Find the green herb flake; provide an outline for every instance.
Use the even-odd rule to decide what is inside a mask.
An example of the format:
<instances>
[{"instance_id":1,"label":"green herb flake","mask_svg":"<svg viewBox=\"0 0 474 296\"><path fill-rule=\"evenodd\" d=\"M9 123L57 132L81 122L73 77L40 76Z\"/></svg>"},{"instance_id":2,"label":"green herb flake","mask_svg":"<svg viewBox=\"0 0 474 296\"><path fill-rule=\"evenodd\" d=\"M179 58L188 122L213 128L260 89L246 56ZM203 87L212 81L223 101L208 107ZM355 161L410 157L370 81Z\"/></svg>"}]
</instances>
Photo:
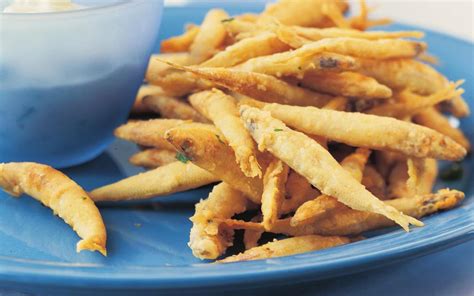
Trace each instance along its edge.
<instances>
[{"instance_id":1,"label":"green herb flake","mask_svg":"<svg viewBox=\"0 0 474 296\"><path fill-rule=\"evenodd\" d=\"M185 155L179 152L176 155L176 159L183 163L187 163L190 159Z\"/></svg>"},{"instance_id":2,"label":"green herb flake","mask_svg":"<svg viewBox=\"0 0 474 296\"><path fill-rule=\"evenodd\" d=\"M219 142L223 144L225 144L225 142L221 139L219 135L215 134L217 135L215 135Z\"/></svg>"},{"instance_id":3,"label":"green herb flake","mask_svg":"<svg viewBox=\"0 0 474 296\"><path fill-rule=\"evenodd\" d=\"M134 226L137 228L141 227L143 225L140 223L134 223Z\"/></svg>"},{"instance_id":4,"label":"green herb flake","mask_svg":"<svg viewBox=\"0 0 474 296\"><path fill-rule=\"evenodd\" d=\"M235 20L235 18L231 17L232 18L224 19L220 22L222 23L227 23Z\"/></svg>"},{"instance_id":5,"label":"green herb flake","mask_svg":"<svg viewBox=\"0 0 474 296\"><path fill-rule=\"evenodd\" d=\"M284 130L282 129L280 129L278 128L273 130L276 132L280 132Z\"/></svg>"},{"instance_id":6,"label":"green herb flake","mask_svg":"<svg viewBox=\"0 0 474 296\"><path fill-rule=\"evenodd\" d=\"M441 171L440 178L445 181L453 181L461 179L463 176L463 168L461 164L457 162L456 162L447 167Z\"/></svg>"},{"instance_id":7,"label":"green herb flake","mask_svg":"<svg viewBox=\"0 0 474 296\"><path fill-rule=\"evenodd\" d=\"M83 200L87 200L87 197L83 196L82 199Z\"/></svg>"}]
</instances>

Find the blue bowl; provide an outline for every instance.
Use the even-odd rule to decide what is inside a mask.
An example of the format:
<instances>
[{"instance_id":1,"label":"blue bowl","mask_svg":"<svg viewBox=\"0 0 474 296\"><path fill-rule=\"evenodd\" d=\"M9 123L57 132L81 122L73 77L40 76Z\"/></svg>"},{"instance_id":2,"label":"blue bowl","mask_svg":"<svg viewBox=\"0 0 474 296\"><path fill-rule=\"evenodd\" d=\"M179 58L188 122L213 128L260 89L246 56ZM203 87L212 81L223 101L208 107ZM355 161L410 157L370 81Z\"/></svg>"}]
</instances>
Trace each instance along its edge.
<instances>
[{"instance_id":1,"label":"blue bowl","mask_svg":"<svg viewBox=\"0 0 474 296\"><path fill-rule=\"evenodd\" d=\"M21 161L35 161L61 168L72 166L88 161L103 152L113 139L113 130L126 119L136 93L143 79L149 58L157 38L163 5L163 0L75 0L77 4L84 5L86 9L54 13L22 14L0 14L0 46L0 162Z\"/></svg>"}]
</instances>

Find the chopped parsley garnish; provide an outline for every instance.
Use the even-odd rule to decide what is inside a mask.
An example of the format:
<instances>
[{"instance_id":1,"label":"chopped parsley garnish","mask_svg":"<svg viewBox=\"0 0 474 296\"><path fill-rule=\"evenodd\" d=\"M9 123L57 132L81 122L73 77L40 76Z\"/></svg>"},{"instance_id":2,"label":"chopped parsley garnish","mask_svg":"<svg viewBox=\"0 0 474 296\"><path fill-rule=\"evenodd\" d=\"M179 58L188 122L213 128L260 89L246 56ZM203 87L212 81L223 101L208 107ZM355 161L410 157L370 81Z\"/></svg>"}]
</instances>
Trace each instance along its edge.
<instances>
[{"instance_id":1,"label":"chopped parsley garnish","mask_svg":"<svg viewBox=\"0 0 474 296\"><path fill-rule=\"evenodd\" d=\"M190 159L185 155L179 152L176 155L176 159L183 163L187 163Z\"/></svg>"},{"instance_id":2,"label":"chopped parsley garnish","mask_svg":"<svg viewBox=\"0 0 474 296\"><path fill-rule=\"evenodd\" d=\"M273 130L276 132L284 131L282 130L284 129L280 129L278 128Z\"/></svg>"},{"instance_id":3,"label":"chopped parsley garnish","mask_svg":"<svg viewBox=\"0 0 474 296\"><path fill-rule=\"evenodd\" d=\"M457 162L455 163L454 163L442 170L440 176L442 180L447 181L453 181L461 179L463 176L463 168L461 164Z\"/></svg>"},{"instance_id":4,"label":"chopped parsley garnish","mask_svg":"<svg viewBox=\"0 0 474 296\"><path fill-rule=\"evenodd\" d=\"M215 135L219 142L223 144L225 144L225 142L221 139L219 135L215 134L217 135Z\"/></svg>"},{"instance_id":5,"label":"chopped parsley garnish","mask_svg":"<svg viewBox=\"0 0 474 296\"><path fill-rule=\"evenodd\" d=\"M82 199L83 200L87 200L87 197L83 196Z\"/></svg>"},{"instance_id":6,"label":"chopped parsley garnish","mask_svg":"<svg viewBox=\"0 0 474 296\"><path fill-rule=\"evenodd\" d=\"M230 22L236 19L232 17L231 18L225 19L222 20L221 23L225 23Z\"/></svg>"}]
</instances>

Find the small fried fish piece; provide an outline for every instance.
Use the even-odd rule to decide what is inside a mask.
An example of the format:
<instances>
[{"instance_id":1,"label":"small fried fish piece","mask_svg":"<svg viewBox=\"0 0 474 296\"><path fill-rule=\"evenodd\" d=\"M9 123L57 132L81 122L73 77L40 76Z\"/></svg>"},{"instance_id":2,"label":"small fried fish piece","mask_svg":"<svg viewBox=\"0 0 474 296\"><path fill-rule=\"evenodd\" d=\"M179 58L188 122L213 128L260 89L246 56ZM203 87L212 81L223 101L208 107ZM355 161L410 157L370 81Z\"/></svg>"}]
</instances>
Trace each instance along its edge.
<instances>
[{"instance_id":1,"label":"small fried fish piece","mask_svg":"<svg viewBox=\"0 0 474 296\"><path fill-rule=\"evenodd\" d=\"M148 107L148 109L160 114L162 118L176 119L187 120L191 120L196 122L209 123L210 121L208 120L188 104L181 100L177 98L172 97L163 95L150 95L143 99L143 104Z\"/></svg>"},{"instance_id":2,"label":"small fried fish piece","mask_svg":"<svg viewBox=\"0 0 474 296\"><path fill-rule=\"evenodd\" d=\"M190 233L190 240L188 244L192 251L194 256L201 259L215 259L223 254L227 248L233 244L233 238L234 230L227 227L221 227L220 223L218 219L230 218L236 214L246 211L249 202L242 192L236 190L223 182L214 187L207 199L202 200L196 204L195 214L190 219L193 223Z\"/></svg>"},{"instance_id":3,"label":"small fried fish piece","mask_svg":"<svg viewBox=\"0 0 474 296\"><path fill-rule=\"evenodd\" d=\"M417 194L419 195L431 193L437 176L438 170L437 161L431 158L425 158L421 159L415 158L408 158L408 173L409 177L407 182L407 186L411 193Z\"/></svg>"},{"instance_id":4,"label":"small fried fish piece","mask_svg":"<svg viewBox=\"0 0 474 296\"><path fill-rule=\"evenodd\" d=\"M218 9L210 9L206 15L201 26L190 47L190 59L192 64L198 64L208 59L213 56L224 42L225 38L227 35L226 30L222 22L224 20L229 19L229 15L224 10Z\"/></svg>"},{"instance_id":5,"label":"small fried fish piece","mask_svg":"<svg viewBox=\"0 0 474 296\"><path fill-rule=\"evenodd\" d=\"M407 188L411 195L417 195L421 193L419 192L421 189L419 186L421 176L423 169L424 171L425 163L425 159L423 158L409 158L408 157L407 162L408 173Z\"/></svg>"},{"instance_id":6,"label":"small fried fish piece","mask_svg":"<svg viewBox=\"0 0 474 296\"><path fill-rule=\"evenodd\" d=\"M327 16L335 25L336 27L343 28L347 29L351 27L349 21L344 18L343 12L339 9L337 1L324 1L321 6L321 10L323 14Z\"/></svg>"},{"instance_id":7,"label":"small fried fish piece","mask_svg":"<svg viewBox=\"0 0 474 296\"><path fill-rule=\"evenodd\" d=\"M326 214L339 207L343 206L336 198L325 195L321 195L313 200L306 202L297 209L291 220L291 225L296 226L300 224L305 224L314 222ZM356 181L361 182L363 175L364 169L370 155L371 151L364 148L358 148L355 152L346 157L341 163L341 166L353 176Z\"/></svg>"},{"instance_id":8,"label":"small fried fish piece","mask_svg":"<svg viewBox=\"0 0 474 296\"><path fill-rule=\"evenodd\" d=\"M414 116L414 122L432 129L437 131L451 138L464 147L467 151L471 151L471 145L467 137L463 133L460 129L452 127L448 119L439 112L434 108L427 108Z\"/></svg>"},{"instance_id":9,"label":"small fried fish piece","mask_svg":"<svg viewBox=\"0 0 474 296\"><path fill-rule=\"evenodd\" d=\"M366 32L353 29L329 28L315 28L296 26L286 28L292 30L297 34L312 41L316 41L327 38L350 37L355 38L372 40L383 39L411 38L424 38L424 33L420 31L396 31L392 32L386 31L370 31Z\"/></svg>"},{"instance_id":10,"label":"small fried fish piece","mask_svg":"<svg viewBox=\"0 0 474 296\"><path fill-rule=\"evenodd\" d=\"M271 227L279 217L280 208L285 195L285 185L288 177L289 169L287 165L275 158L268 166L263 179L263 187L261 211L263 216L263 224L265 229L271 229Z\"/></svg>"},{"instance_id":11,"label":"small fried fish piece","mask_svg":"<svg viewBox=\"0 0 474 296\"><path fill-rule=\"evenodd\" d=\"M145 80L152 84L156 85L160 83L162 77L168 74L173 71L173 68L166 64L160 61L163 60L169 61L181 65L189 65L190 61L189 53L185 52L186 53L176 53L158 54L154 54L150 57L147 69Z\"/></svg>"},{"instance_id":12,"label":"small fried fish piece","mask_svg":"<svg viewBox=\"0 0 474 296\"><path fill-rule=\"evenodd\" d=\"M292 236L299 236L316 234L319 235L332 235L355 236L367 231L392 226L394 223L381 215L372 213L352 210L348 208L341 208L333 215L329 215L317 221L319 223L306 224L294 227L290 223L291 218L279 219L272 227L271 232ZM441 211L451 209L458 205L464 198L464 193L456 190L442 189L437 192L424 195L414 196L409 196L384 202L409 215L419 218ZM250 229L254 231L263 230L263 226L259 223L228 219L220 221L235 229Z\"/></svg>"},{"instance_id":13,"label":"small fried fish piece","mask_svg":"<svg viewBox=\"0 0 474 296\"><path fill-rule=\"evenodd\" d=\"M447 79L432 67L428 65L413 59L391 59L387 60L365 59L358 59L358 63L360 63L360 67L357 71L374 78L381 83L388 86L393 90L399 90L408 89L420 95L430 95L445 87L448 83ZM463 117L468 116L470 112L469 107L461 96L457 96L448 101L448 108L451 113L457 117Z\"/></svg>"},{"instance_id":14,"label":"small fried fish piece","mask_svg":"<svg viewBox=\"0 0 474 296\"><path fill-rule=\"evenodd\" d=\"M375 167L369 164L370 165L366 165L361 183L373 194L377 197L382 200L386 200L386 184L385 180L382 176L376 169Z\"/></svg>"},{"instance_id":15,"label":"small fried fish piece","mask_svg":"<svg viewBox=\"0 0 474 296\"><path fill-rule=\"evenodd\" d=\"M279 120L272 118L269 112L246 106L241 106L241 115L247 128L256 142L260 150L267 150L303 176L307 178L310 183L316 187L324 194L335 197L342 203L356 210L368 211L381 214L394 221L407 231L409 231L409 225L423 226L421 222L411 217L404 215L392 207L386 205L369 192L346 171L341 167L328 151L302 133L291 130ZM283 130L278 133L274 129ZM325 172L331 171L330 175Z\"/></svg>"},{"instance_id":16,"label":"small fried fish piece","mask_svg":"<svg viewBox=\"0 0 474 296\"><path fill-rule=\"evenodd\" d=\"M377 150L385 150L403 153L407 155L421 158L426 157L448 160L460 160L466 155L466 150L453 140L429 128L408 122L387 117L383 117L367 114L346 112L321 109L313 107L303 107L274 104L265 104L263 110L271 112L272 116L284 122L288 125L307 134L315 135L356 147L364 147Z\"/></svg>"},{"instance_id":17,"label":"small fried fish piece","mask_svg":"<svg viewBox=\"0 0 474 296\"><path fill-rule=\"evenodd\" d=\"M114 130L114 135L119 138L125 140L147 147L153 147L170 150L175 150L174 146L169 143L164 137L166 131L182 124L186 123L186 121L177 119L150 119L152 120L136 121L130 121Z\"/></svg>"},{"instance_id":18,"label":"small fried fish piece","mask_svg":"<svg viewBox=\"0 0 474 296\"><path fill-rule=\"evenodd\" d=\"M77 184L62 173L49 166L36 163L22 162L24 163L4 163L0 164L0 187L8 193L17 197L25 193L30 196L39 201L44 205L52 209L54 214L62 218L67 224L71 226L81 239L76 246L77 253L83 250L98 251L105 256L107 255L106 246L106 229L100 213L98 209L87 193Z\"/></svg>"},{"instance_id":19,"label":"small fried fish piece","mask_svg":"<svg viewBox=\"0 0 474 296\"><path fill-rule=\"evenodd\" d=\"M240 254L231 256L216 262L220 263L225 263L273 258L294 255L333 247L349 243L352 241L348 238L339 236L328 236L328 237L316 235L309 235L305 236L302 236L284 239L267 243L261 246L250 249Z\"/></svg>"},{"instance_id":20,"label":"small fried fish piece","mask_svg":"<svg viewBox=\"0 0 474 296\"><path fill-rule=\"evenodd\" d=\"M198 26L189 26L187 30L181 35L176 36L166 39L161 42L160 51L163 53L186 52L188 51L190 47L200 30Z\"/></svg>"},{"instance_id":21,"label":"small fried fish piece","mask_svg":"<svg viewBox=\"0 0 474 296\"><path fill-rule=\"evenodd\" d=\"M240 16L233 17L227 21L223 22L223 24L229 36L239 39L238 36L244 35L248 38L253 37L259 34L260 28L254 21L247 20L241 17L243 15L238 15Z\"/></svg>"},{"instance_id":22,"label":"small fried fish piece","mask_svg":"<svg viewBox=\"0 0 474 296\"><path fill-rule=\"evenodd\" d=\"M201 64L202 67L230 67L256 57L263 56L285 51L289 49L288 45L280 41L274 33L268 32L264 32L255 36L243 39L234 44L227 47L222 51L219 52L210 59Z\"/></svg>"},{"instance_id":23,"label":"small fried fish piece","mask_svg":"<svg viewBox=\"0 0 474 296\"><path fill-rule=\"evenodd\" d=\"M129 162L133 165L151 169L152 168L156 168L176 161L176 152L174 151L163 149L155 149L148 149L139 152L130 157Z\"/></svg>"},{"instance_id":24,"label":"small fried fish piece","mask_svg":"<svg viewBox=\"0 0 474 296\"><path fill-rule=\"evenodd\" d=\"M388 179L388 186L387 188L388 198L392 199L395 198L401 198L409 195L409 190L407 186L407 182L409 177L408 172L407 160L398 161L390 172Z\"/></svg>"},{"instance_id":25,"label":"small fried fish piece","mask_svg":"<svg viewBox=\"0 0 474 296\"><path fill-rule=\"evenodd\" d=\"M381 60L399 58L411 58L416 56L426 49L426 43L396 39L387 39L369 40L346 37L328 38L306 44L295 50L275 54L251 59L235 67L238 70L262 73L277 76L301 74L301 70L307 70L311 68L318 69L318 67L325 68L335 68L345 70L351 70L350 67L354 68L358 67L358 63L348 60L343 65L342 61L333 62L330 67L326 67L328 62L315 63L314 60L317 55L326 52L336 53L345 56L351 56L363 58L371 58ZM301 68L300 72L297 71Z\"/></svg>"},{"instance_id":26,"label":"small fried fish piece","mask_svg":"<svg viewBox=\"0 0 474 296\"><path fill-rule=\"evenodd\" d=\"M188 71L198 76L238 93L260 100L268 102L277 102L301 106L323 106L334 97L315 92L289 84L272 76L263 74L236 70L224 68L207 68L185 67L173 64L176 68Z\"/></svg>"},{"instance_id":27,"label":"small fried fish piece","mask_svg":"<svg viewBox=\"0 0 474 296\"><path fill-rule=\"evenodd\" d=\"M258 246L258 241L260 240L261 236L264 232L263 228L262 230L245 229L243 239L244 245L246 250L253 248ZM260 214L251 219L251 222L258 222L262 220L262 218Z\"/></svg>"},{"instance_id":28,"label":"small fried fish piece","mask_svg":"<svg viewBox=\"0 0 474 296\"><path fill-rule=\"evenodd\" d=\"M295 236L314 234L323 235L337 235L350 236L357 235L366 231L392 226L396 223L381 215L373 213L352 210L348 208L338 210L334 215L328 215L316 223L303 225L295 227L290 226L290 218L277 220L273 227L272 232ZM419 218L435 213L439 211L451 209L460 203L464 198L464 193L456 190L441 189L437 192L424 195L406 197L385 201L384 203L412 217Z\"/></svg>"},{"instance_id":29,"label":"small fried fish piece","mask_svg":"<svg viewBox=\"0 0 474 296\"><path fill-rule=\"evenodd\" d=\"M286 192L285 197L282 203L280 211L281 214L287 214L293 212L303 204L308 201L313 199L321 195L321 192L315 188L302 176L293 170L290 170L287 180L286 185Z\"/></svg>"},{"instance_id":30,"label":"small fried fish piece","mask_svg":"<svg viewBox=\"0 0 474 296\"><path fill-rule=\"evenodd\" d=\"M327 0L281 0L272 4L268 4L261 16L260 22L262 22L275 19L286 25L295 25L307 27L329 27L333 25L333 23L322 10L322 6ZM335 1L335 4L340 11L344 12L348 5L343 1Z\"/></svg>"},{"instance_id":31,"label":"small fried fish piece","mask_svg":"<svg viewBox=\"0 0 474 296\"><path fill-rule=\"evenodd\" d=\"M148 77L147 81L151 84L159 86L164 90L167 95L178 97L187 95L193 92L205 89L208 89L212 87L211 83L203 79L200 79L191 73L184 72L180 71L169 71L171 72L161 75L153 75L153 77Z\"/></svg>"},{"instance_id":32,"label":"small fried fish piece","mask_svg":"<svg viewBox=\"0 0 474 296\"><path fill-rule=\"evenodd\" d=\"M407 89L404 90L395 95L396 102L389 102L374 107L366 111L367 113L376 115L400 118L404 118L408 116L412 116L426 109L434 106L442 102L464 94L464 89L457 89L458 86L462 84L463 81L459 81L455 83L450 83L445 87L434 93L428 96L420 96Z\"/></svg>"},{"instance_id":33,"label":"small fried fish piece","mask_svg":"<svg viewBox=\"0 0 474 296\"><path fill-rule=\"evenodd\" d=\"M306 72L310 70L321 71L325 70L330 71L349 71L357 69L359 66L356 59L350 56L325 51L307 55L297 55L297 50L278 53L272 55L253 58L233 67L233 69L241 71L258 73L270 75L277 77L290 76L303 77Z\"/></svg>"},{"instance_id":34,"label":"small fried fish piece","mask_svg":"<svg viewBox=\"0 0 474 296\"><path fill-rule=\"evenodd\" d=\"M209 82L202 79L198 79L190 73L175 70L175 69L162 61L167 61L182 65L187 65L191 64L191 59L189 53L180 53L176 54L156 54L151 56L145 78L148 83L153 85L160 86L164 91L166 95L180 97L188 94L197 90L210 88L212 86Z\"/></svg>"},{"instance_id":35,"label":"small fried fish piece","mask_svg":"<svg viewBox=\"0 0 474 296\"><path fill-rule=\"evenodd\" d=\"M227 141L234 151L237 163L239 164L242 171L247 177L262 177L262 172L257 160L257 149L255 143L240 119L238 108L234 98L217 89L213 89L209 91L205 91L193 94L189 98L191 105L207 118L212 121L215 125L222 133Z\"/></svg>"},{"instance_id":36,"label":"small fried fish piece","mask_svg":"<svg viewBox=\"0 0 474 296\"><path fill-rule=\"evenodd\" d=\"M305 74L301 82L303 86L313 90L337 96L351 97L367 99L382 99L389 98L393 95L391 89L386 86L379 83L374 79L370 77L354 72L324 72L310 71Z\"/></svg>"},{"instance_id":37,"label":"small fried fish piece","mask_svg":"<svg viewBox=\"0 0 474 296\"><path fill-rule=\"evenodd\" d=\"M229 146L221 132L215 127L197 123L188 123L169 130L165 136L168 141L191 161L198 166L210 172L235 189L241 191L255 203L260 204L261 196L263 189L262 179L257 177L250 178L244 175L236 161L235 154L231 147ZM263 170L267 167L260 162L259 162Z\"/></svg>"},{"instance_id":38,"label":"small fried fish piece","mask_svg":"<svg viewBox=\"0 0 474 296\"><path fill-rule=\"evenodd\" d=\"M142 85L139 90L136 97L134 104L132 107L131 113L134 114L138 114L152 112L143 102L143 100L146 96L153 95L164 94L164 92L162 88L158 86L152 85Z\"/></svg>"},{"instance_id":39,"label":"small fried fish piece","mask_svg":"<svg viewBox=\"0 0 474 296\"><path fill-rule=\"evenodd\" d=\"M91 198L95 201L109 201L138 200L147 199L160 196L164 196L200 187L219 181L219 179L212 174L190 162L184 163L180 161L176 161L146 172L135 175L119 181L93 190L90 194Z\"/></svg>"},{"instance_id":40,"label":"small fried fish piece","mask_svg":"<svg viewBox=\"0 0 474 296\"><path fill-rule=\"evenodd\" d=\"M402 160L406 160L406 157L400 153L387 151L374 151L375 158L374 156L375 163L374 164L377 170L381 175L384 179L388 179L388 177L391 171L397 163L397 162Z\"/></svg>"}]
</instances>

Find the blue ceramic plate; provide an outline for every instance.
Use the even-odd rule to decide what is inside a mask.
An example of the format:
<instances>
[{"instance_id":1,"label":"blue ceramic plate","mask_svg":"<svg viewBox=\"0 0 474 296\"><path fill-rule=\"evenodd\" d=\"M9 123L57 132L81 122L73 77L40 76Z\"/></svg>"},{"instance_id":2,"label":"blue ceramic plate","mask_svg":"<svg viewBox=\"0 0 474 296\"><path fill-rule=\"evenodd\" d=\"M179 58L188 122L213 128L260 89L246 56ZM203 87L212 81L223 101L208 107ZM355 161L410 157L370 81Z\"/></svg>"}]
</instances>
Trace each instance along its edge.
<instances>
[{"instance_id":1,"label":"blue ceramic plate","mask_svg":"<svg viewBox=\"0 0 474 296\"><path fill-rule=\"evenodd\" d=\"M341 247L277 259L221 265L209 264L194 258L187 246L188 236L191 224L188 218L192 215L195 202L207 195L209 188L204 188L142 203L104 204L101 209L108 231L108 257L104 258L100 254L85 252L77 254L74 247L79 238L62 220L52 215L51 211L27 196L17 199L0 192L0 287L37 293L71 293L71 287L76 291L93 292L102 295L108 291L137 294L151 290L164 293L203 292L218 288L228 290L281 285L325 278L359 271L426 254L470 240L474 237L474 186L472 175L474 164L471 156L463 162L464 174L462 180L450 183L437 182L437 188L448 187L460 189L466 193L466 198L462 205L455 209L425 218L426 227L413 229L409 234L396 227L373 235L369 239ZM474 55L474 44L428 30L426 40L430 46L430 52L441 58L440 70L453 80L466 78L464 86L470 106L474 111L473 67ZM118 141L96 160L82 166L64 171L87 189L113 182L140 171L128 165L127 158L137 149L132 145ZM191 8L168 8L164 14L162 37L179 33L184 22L192 21L198 22L209 7L198 6ZM474 137L474 117L461 120L461 126L473 143ZM258 11L261 7L254 6L224 7L234 13L251 10ZM406 26L397 25L389 29L414 29Z\"/></svg>"}]
</instances>

